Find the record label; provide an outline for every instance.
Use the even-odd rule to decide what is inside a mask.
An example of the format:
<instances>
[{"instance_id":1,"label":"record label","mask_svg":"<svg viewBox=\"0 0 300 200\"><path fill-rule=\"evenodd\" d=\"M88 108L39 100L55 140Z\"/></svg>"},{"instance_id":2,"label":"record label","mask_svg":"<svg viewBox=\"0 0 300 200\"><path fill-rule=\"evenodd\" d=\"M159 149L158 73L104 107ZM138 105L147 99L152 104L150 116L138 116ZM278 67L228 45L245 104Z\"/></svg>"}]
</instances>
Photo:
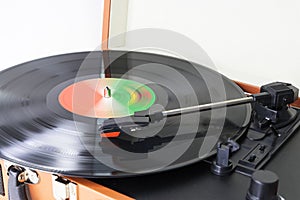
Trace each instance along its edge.
<instances>
[{"instance_id":1,"label":"record label","mask_svg":"<svg viewBox=\"0 0 300 200\"><path fill-rule=\"evenodd\" d=\"M59 96L59 102L65 109L71 112L82 116L98 118L117 118L132 115L136 112L148 109L155 101L155 94L152 89L147 86L131 80L116 78L100 78L98 79L91 79L78 82L69 86L62 91Z\"/></svg>"}]
</instances>

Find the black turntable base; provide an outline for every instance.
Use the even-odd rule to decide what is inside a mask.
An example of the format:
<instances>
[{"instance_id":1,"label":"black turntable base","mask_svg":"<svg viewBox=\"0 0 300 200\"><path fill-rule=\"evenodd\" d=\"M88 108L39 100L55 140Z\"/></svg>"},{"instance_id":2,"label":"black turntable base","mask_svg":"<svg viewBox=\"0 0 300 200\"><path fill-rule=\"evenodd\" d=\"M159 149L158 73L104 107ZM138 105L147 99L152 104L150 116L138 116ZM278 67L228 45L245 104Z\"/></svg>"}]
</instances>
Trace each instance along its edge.
<instances>
[{"instance_id":1,"label":"black turntable base","mask_svg":"<svg viewBox=\"0 0 300 200\"><path fill-rule=\"evenodd\" d=\"M250 184L251 177L237 173L233 173L227 176L220 177L215 175L210 172L210 164L206 162L200 162L189 166L174 170L158 174L121 179L102 179L92 180L98 183L137 199L181 199L226 200L244 200ZM299 153L300 135L300 130L298 130L281 148L279 152L275 154L272 160L265 165L264 169L274 171L279 177L279 194L287 200L298 200L300 196L299 184L300 186L300 157Z\"/></svg>"},{"instance_id":2,"label":"black turntable base","mask_svg":"<svg viewBox=\"0 0 300 200\"><path fill-rule=\"evenodd\" d=\"M39 185L39 172L46 172L56 177L64 187L71 182L64 177L79 177L88 179L136 199L237 199L260 200L299 199L299 190L300 166L298 148L300 141L300 111L290 105L298 98L299 89L288 83L275 82L262 86L258 94L245 94L243 90L232 81L219 73L201 65L184 60L160 55L120 51L106 51L102 52L88 52L60 55L28 62L0 72L0 157L7 162L9 196L11 200L27 200L31 198L26 188L28 184ZM68 199L68 196L62 197L57 194L62 199Z\"/></svg>"}]
</instances>

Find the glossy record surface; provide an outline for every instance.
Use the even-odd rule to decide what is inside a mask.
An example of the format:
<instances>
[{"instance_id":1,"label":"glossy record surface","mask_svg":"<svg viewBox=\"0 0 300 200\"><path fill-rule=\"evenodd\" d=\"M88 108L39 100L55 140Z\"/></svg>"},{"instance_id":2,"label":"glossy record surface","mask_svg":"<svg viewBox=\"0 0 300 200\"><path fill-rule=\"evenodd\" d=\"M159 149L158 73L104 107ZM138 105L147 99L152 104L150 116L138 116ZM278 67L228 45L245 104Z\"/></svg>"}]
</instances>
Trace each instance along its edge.
<instances>
[{"instance_id":1,"label":"glossy record surface","mask_svg":"<svg viewBox=\"0 0 300 200\"><path fill-rule=\"evenodd\" d=\"M96 79L105 71L107 77L119 79L130 80L149 87L154 93L156 98L153 105L160 106L167 110L174 108L189 106L211 102L214 98L218 100L238 98L244 96L243 92L231 81L218 73L199 65L193 64L183 60L157 55L141 53L112 51L108 52L88 52L60 55L41 59L22 64L0 72L0 157L24 166L42 170L74 176L95 177L117 177L163 171L193 163L213 154L215 150L216 140L212 142L208 152L200 153L202 144L207 143L207 138L212 138L223 141L229 138L237 138L242 134L249 121L250 105L242 105L228 108L225 113L225 118L214 114L210 111L195 113L184 116L174 116L144 128L140 131L130 133L133 138L141 138L131 142L114 139L101 138L99 128L109 119L89 117L75 114L62 107L58 100L61 92L75 82ZM211 84L221 77L224 83L226 97L218 93L219 84ZM147 152L154 153L160 150L171 156L158 158L149 156ZM120 149L126 152L144 152L136 156L119 155ZM140 161L145 165L137 164L129 167L124 164L124 160L136 163ZM176 150L187 141L192 141L185 150ZM178 153L178 158L173 161L163 162ZM150 164L164 162L164 166L152 165ZM146 159L151 158L151 163Z\"/></svg>"}]
</instances>

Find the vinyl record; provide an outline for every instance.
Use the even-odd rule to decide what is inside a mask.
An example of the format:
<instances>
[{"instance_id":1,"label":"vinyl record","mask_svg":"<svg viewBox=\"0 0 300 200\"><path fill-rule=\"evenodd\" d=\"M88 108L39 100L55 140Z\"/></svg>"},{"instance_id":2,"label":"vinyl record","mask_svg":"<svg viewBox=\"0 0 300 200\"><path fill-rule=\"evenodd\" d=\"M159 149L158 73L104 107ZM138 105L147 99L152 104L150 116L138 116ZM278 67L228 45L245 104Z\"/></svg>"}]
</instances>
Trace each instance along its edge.
<instances>
[{"instance_id":1,"label":"vinyl record","mask_svg":"<svg viewBox=\"0 0 300 200\"><path fill-rule=\"evenodd\" d=\"M148 124L141 125L132 118L135 112L150 109L161 109L166 110L243 97L244 93L239 87L226 77L206 67L180 59L159 55L133 52L113 51L104 52L88 52L60 55L41 59L25 63L8 69L0 73L0 157L26 167L72 176L93 177L115 177L137 175L162 171L180 167L203 159L215 153L217 141L235 140L241 136L249 123L251 110L249 104L216 110L173 116ZM103 137L103 131L110 133L119 133L110 137Z\"/></svg>"}]
</instances>

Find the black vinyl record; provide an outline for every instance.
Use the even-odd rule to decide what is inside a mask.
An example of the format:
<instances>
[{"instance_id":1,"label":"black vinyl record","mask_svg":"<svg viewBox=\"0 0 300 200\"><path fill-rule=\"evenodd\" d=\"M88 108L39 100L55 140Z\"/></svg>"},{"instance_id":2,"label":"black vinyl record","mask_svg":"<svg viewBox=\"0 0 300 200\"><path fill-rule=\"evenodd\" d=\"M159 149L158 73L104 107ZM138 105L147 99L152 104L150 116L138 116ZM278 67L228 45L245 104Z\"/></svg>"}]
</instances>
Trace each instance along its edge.
<instances>
[{"instance_id":1,"label":"black vinyl record","mask_svg":"<svg viewBox=\"0 0 300 200\"><path fill-rule=\"evenodd\" d=\"M88 52L60 55L41 59L25 63L0 72L0 157L25 167L73 176L92 177L115 177L135 175L157 172L179 167L201 160L215 153L218 141L236 140L243 134L250 120L251 109L249 104L242 105L202 112L192 113L168 117L141 127L133 121L124 122L127 116L113 118L93 117L70 112L60 104L59 97L63 90L69 86L80 81L105 78L109 79L130 80L146 86L154 93L153 101L150 108L167 110L237 98L244 97L243 91L229 79L210 69L200 65L180 59L159 55L134 52L112 51L103 52ZM121 137L101 137L102 131L108 128L121 131Z\"/></svg>"}]
</instances>

